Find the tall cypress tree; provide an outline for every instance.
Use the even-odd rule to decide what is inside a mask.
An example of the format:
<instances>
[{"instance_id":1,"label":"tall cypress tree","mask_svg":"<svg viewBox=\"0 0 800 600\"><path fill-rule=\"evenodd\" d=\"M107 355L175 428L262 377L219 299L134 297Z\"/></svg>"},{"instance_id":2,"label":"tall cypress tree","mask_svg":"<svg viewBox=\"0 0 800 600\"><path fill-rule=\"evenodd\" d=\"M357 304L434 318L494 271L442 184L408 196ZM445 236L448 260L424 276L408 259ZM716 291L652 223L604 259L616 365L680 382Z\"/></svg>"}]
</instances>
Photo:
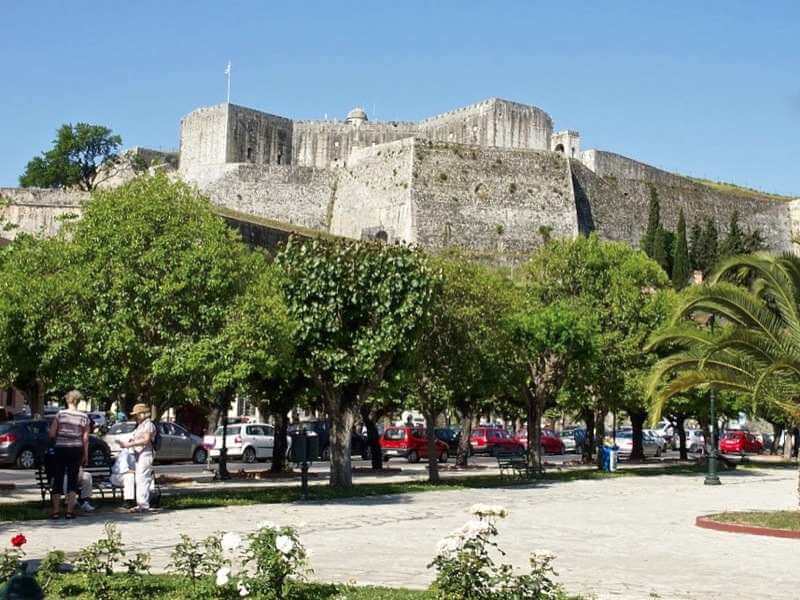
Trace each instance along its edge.
<instances>
[{"instance_id":1,"label":"tall cypress tree","mask_svg":"<svg viewBox=\"0 0 800 600\"><path fill-rule=\"evenodd\" d=\"M651 258L657 262L669 276L670 271L670 261L668 245L668 237L669 233L664 228L660 227L656 230L653 240L653 253Z\"/></svg>"},{"instance_id":2,"label":"tall cypress tree","mask_svg":"<svg viewBox=\"0 0 800 600\"><path fill-rule=\"evenodd\" d=\"M681 208L679 215L676 238L673 249L672 272L672 280L674 288L681 291L688 283L690 272L690 262L685 219L683 211Z\"/></svg>"},{"instance_id":3,"label":"tall cypress tree","mask_svg":"<svg viewBox=\"0 0 800 600\"><path fill-rule=\"evenodd\" d=\"M694 223L691 228L690 239L690 254L691 268L694 270L702 270L700 263L700 256L702 252L703 236L703 226L699 223Z\"/></svg>"},{"instance_id":4,"label":"tall cypress tree","mask_svg":"<svg viewBox=\"0 0 800 600\"><path fill-rule=\"evenodd\" d=\"M743 254L747 253L747 245L745 235L738 222L739 216L738 210L734 210L731 215L728 231L725 239L720 247L719 254L721 258Z\"/></svg>"},{"instance_id":5,"label":"tall cypress tree","mask_svg":"<svg viewBox=\"0 0 800 600\"><path fill-rule=\"evenodd\" d=\"M658 230L660 229L660 207L657 192L654 186L649 186L650 192L649 207L648 224L644 235L641 240L641 248L649 257L654 258L655 250L654 245Z\"/></svg>"},{"instance_id":6,"label":"tall cypress tree","mask_svg":"<svg viewBox=\"0 0 800 600\"><path fill-rule=\"evenodd\" d=\"M701 248L699 259L700 267L705 275L714 268L718 258L718 229L713 219L707 217L703 231Z\"/></svg>"}]
</instances>

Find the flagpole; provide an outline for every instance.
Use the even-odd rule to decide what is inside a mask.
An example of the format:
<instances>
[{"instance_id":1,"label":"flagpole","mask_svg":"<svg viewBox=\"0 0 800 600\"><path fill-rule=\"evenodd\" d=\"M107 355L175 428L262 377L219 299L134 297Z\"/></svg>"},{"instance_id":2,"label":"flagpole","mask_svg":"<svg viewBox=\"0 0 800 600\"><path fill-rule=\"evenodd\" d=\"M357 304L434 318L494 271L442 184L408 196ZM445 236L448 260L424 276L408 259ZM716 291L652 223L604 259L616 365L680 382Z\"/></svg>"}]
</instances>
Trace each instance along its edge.
<instances>
[{"instance_id":1,"label":"flagpole","mask_svg":"<svg viewBox=\"0 0 800 600\"><path fill-rule=\"evenodd\" d=\"M227 67L225 71L227 78L227 103L230 103L230 91L231 69L231 62L229 61L227 65Z\"/></svg>"}]
</instances>

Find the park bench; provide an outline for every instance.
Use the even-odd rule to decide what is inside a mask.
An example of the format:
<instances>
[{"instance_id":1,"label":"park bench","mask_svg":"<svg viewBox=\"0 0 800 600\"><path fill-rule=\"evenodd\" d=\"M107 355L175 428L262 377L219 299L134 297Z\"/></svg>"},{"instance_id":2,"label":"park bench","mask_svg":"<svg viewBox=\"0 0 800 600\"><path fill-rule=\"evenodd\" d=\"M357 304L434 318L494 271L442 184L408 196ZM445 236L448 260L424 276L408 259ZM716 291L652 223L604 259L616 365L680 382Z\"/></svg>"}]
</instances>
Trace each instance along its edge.
<instances>
[{"instance_id":1,"label":"park bench","mask_svg":"<svg viewBox=\"0 0 800 600\"><path fill-rule=\"evenodd\" d=\"M96 466L86 466L81 468L92 476L93 489L99 492L101 498L105 499L105 494L109 493L113 499L116 499L119 491L120 500L122 497L121 489L111 485L111 464ZM35 479L40 491L43 505L50 491L49 481L44 466L40 464L36 470Z\"/></svg>"},{"instance_id":2,"label":"park bench","mask_svg":"<svg viewBox=\"0 0 800 600\"><path fill-rule=\"evenodd\" d=\"M500 470L501 478L508 476L512 478L518 478L522 479L530 477L530 469L528 465L527 458L524 453L520 453L499 451L494 454Z\"/></svg>"}]
</instances>

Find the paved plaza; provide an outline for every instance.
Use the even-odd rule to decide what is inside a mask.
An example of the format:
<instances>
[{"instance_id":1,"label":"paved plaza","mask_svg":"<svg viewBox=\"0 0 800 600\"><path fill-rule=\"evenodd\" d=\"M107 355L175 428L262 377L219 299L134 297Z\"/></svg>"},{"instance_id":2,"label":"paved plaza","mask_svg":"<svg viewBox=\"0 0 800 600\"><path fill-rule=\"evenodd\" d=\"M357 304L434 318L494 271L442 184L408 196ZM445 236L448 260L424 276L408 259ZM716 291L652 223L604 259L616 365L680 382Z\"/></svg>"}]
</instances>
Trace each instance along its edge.
<instances>
[{"instance_id":1,"label":"paved plaza","mask_svg":"<svg viewBox=\"0 0 800 600\"><path fill-rule=\"evenodd\" d=\"M469 519L468 507L476 502L502 504L510 510L510 516L500 523L500 543L514 564L523 568L530 552L554 553L559 579L570 592L594 593L598 599L697 598L713 597L775 599L797 598L800 566L799 541L701 530L693 525L696 515L724 510L793 508L796 504L796 471L765 469L724 474L722 487L705 487L700 475L677 475L546 483L518 488L447 491L308 504L270 505L162 512L140 517L124 514L114 514L129 549L151 551L155 570L163 569L180 532L199 537L216 530L245 533L261 520L298 526L303 542L313 551L312 562L316 579L414 587L425 587L433 576L427 567L439 539ZM28 538L27 553L35 558L54 546L72 552L96 540L109 514L82 518L76 523L40 521L0 526L0 536L21 530Z\"/></svg>"}]
</instances>

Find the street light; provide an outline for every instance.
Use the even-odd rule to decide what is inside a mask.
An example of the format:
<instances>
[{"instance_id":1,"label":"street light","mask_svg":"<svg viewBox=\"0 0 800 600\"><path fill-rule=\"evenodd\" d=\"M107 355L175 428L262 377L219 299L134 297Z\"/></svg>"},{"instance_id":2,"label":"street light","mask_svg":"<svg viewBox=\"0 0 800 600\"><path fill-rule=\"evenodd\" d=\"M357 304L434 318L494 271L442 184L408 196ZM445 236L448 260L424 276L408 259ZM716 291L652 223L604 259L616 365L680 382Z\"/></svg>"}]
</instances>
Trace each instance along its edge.
<instances>
[{"instance_id":1,"label":"street light","mask_svg":"<svg viewBox=\"0 0 800 600\"><path fill-rule=\"evenodd\" d=\"M712 386L710 389L710 398L709 415L711 423L711 437L710 444L707 444L708 452L707 460L708 466L708 471L704 481L704 485L720 485L721 482L718 476L718 452L717 448L718 426L716 414L715 397L715 390ZM714 321L714 316L712 313L708 319L708 324L713 335Z\"/></svg>"}]
</instances>

